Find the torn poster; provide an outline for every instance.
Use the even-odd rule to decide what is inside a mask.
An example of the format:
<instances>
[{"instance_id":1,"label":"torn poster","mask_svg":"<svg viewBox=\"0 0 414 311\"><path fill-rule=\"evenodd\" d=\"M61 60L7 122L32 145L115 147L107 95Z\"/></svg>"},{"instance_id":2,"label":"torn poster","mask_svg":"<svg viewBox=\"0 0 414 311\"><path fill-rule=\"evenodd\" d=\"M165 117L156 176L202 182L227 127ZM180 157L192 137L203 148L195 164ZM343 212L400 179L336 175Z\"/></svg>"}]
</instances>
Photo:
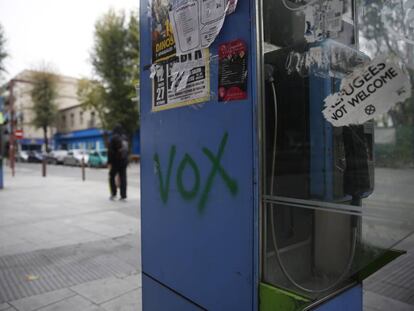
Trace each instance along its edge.
<instances>
[{"instance_id":1,"label":"torn poster","mask_svg":"<svg viewBox=\"0 0 414 311\"><path fill-rule=\"evenodd\" d=\"M151 8L152 21L151 25L152 35L152 59L153 63L155 63L168 58L175 55L176 51L175 46L175 42L169 17L169 0L153 0Z\"/></svg>"},{"instance_id":2,"label":"torn poster","mask_svg":"<svg viewBox=\"0 0 414 311\"><path fill-rule=\"evenodd\" d=\"M305 38L308 43L316 42L328 38L336 38L342 29L342 20L344 5L342 0L327 0L322 3L318 2L314 4L306 6L304 11L305 17Z\"/></svg>"},{"instance_id":3,"label":"torn poster","mask_svg":"<svg viewBox=\"0 0 414 311\"><path fill-rule=\"evenodd\" d=\"M247 73L248 75L247 46L242 40L236 40L231 42L219 45L219 83L218 87L219 101L227 101L247 99Z\"/></svg>"},{"instance_id":4,"label":"torn poster","mask_svg":"<svg viewBox=\"0 0 414 311\"><path fill-rule=\"evenodd\" d=\"M343 78L352 73L356 67L364 64L370 62L370 59L364 54L356 49L345 46L332 40L328 39L321 44L310 48L307 52L300 53L293 51L288 54L286 63L286 67L288 74L295 72L299 73L302 76L307 76L311 73L316 76L326 78L330 77L339 78Z\"/></svg>"},{"instance_id":5,"label":"torn poster","mask_svg":"<svg viewBox=\"0 0 414 311\"><path fill-rule=\"evenodd\" d=\"M152 110L157 111L190 105L208 101L210 97L209 55L208 49L203 49L187 54L171 58L164 62L153 65L152 74L153 72L153 95Z\"/></svg>"},{"instance_id":6,"label":"torn poster","mask_svg":"<svg viewBox=\"0 0 414 311\"><path fill-rule=\"evenodd\" d=\"M398 59L384 56L379 56L367 65L354 71L351 75L347 76L341 83L339 92L328 96L325 100L325 105L322 112L326 120L336 127L361 124L385 113L397 103L402 102L411 97L411 85L409 76L405 68L400 66Z\"/></svg>"},{"instance_id":7,"label":"torn poster","mask_svg":"<svg viewBox=\"0 0 414 311\"><path fill-rule=\"evenodd\" d=\"M195 50L199 50L203 48L208 48L218 35L222 28L226 15L234 12L237 4L237 0L188 0L179 5L171 10L169 14L176 43L176 53L178 56Z\"/></svg>"},{"instance_id":8,"label":"torn poster","mask_svg":"<svg viewBox=\"0 0 414 311\"><path fill-rule=\"evenodd\" d=\"M234 13L236 9L238 0L228 0L227 7L227 15Z\"/></svg>"}]
</instances>

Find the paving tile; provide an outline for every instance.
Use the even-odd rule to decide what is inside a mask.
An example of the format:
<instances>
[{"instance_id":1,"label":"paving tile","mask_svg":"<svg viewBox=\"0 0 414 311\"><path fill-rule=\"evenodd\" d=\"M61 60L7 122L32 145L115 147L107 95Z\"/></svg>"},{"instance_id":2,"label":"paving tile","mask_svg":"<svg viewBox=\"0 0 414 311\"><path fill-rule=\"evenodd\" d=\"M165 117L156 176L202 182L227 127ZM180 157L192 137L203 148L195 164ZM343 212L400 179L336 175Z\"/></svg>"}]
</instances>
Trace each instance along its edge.
<instances>
[{"instance_id":1,"label":"paving tile","mask_svg":"<svg viewBox=\"0 0 414 311\"><path fill-rule=\"evenodd\" d=\"M131 284L131 286L143 287L142 286L142 277L141 273L137 274L134 274L125 276L120 278L126 282Z\"/></svg>"},{"instance_id":2,"label":"paving tile","mask_svg":"<svg viewBox=\"0 0 414 311\"><path fill-rule=\"evenodd\" d=\"M403 286L389 282L392 276L388 275L382 279L366 286L365 287L366 290L391 299L405 303L410 304L414 303L412 300L413 291L411 288L407 288Z\"/></svg>"},{"instance_id":3,"label":"paving tile","mask_svg":"<svg viewBox=\"0 0 414 311\"><path fill-rule=\"evenodd\" d=\"M91 302L84 298L78 295L76 295L76 296L68 298L62 301L55 303L43 308L37 310L40 311L104 311L104 309L91 303Z\"/></svg>"},{"instance_id":4,"label":"paving tile","mask_svg":"<svg viewBox=\"0 0 414 311\"><path fill-rule=\"evenodd\" d=\"M125 278L133 274L137 274L139 270L138 265L131 265L122 259L131 257L130 253L136 253L136 249L130 247L131 243L124 239L117 240L107 239L96 242L84 243L51 249L0 257L0 303L16 300L79 285L94 281L121 275ZM139 287L139 276L134 280L116 278L127 291ZM40 277L32 282L28 282L25 278L29 273ZM119 256L114 256L115 252ZM134 284L129 286L129 282Z\"/></svg>"},{"instance_id":5,"label":"paving tile","mask_svg":"<svg viewBox=\"0 0 414 311\"><path fill-rule=\"evenodd\" d=\"M407 251L409 255L414 255L414 234L412 234L412 235L405 239L401 242L394 248L398 249L402 249Z\"/></svg>"},{"instance_id":6,"label":"paving tile","mask_svg":"<svg viewBox=\"0 0 414 311\"><path fill-rule=\"evenodd\" d=\"M139 281L137 276L135 279L131 278L120 279L115 277L104 279L86 283L73 287L70 289L82 296L97 304L101 304L109 301L133 290L139 288Z\"/></svg>"},{"instance_id":7,"label":"paving tile","mask_svg":"<svg viewBox=\"0 0 414 311\"><path fill-rule=\"evenodd\" d=\"M364 310L368 310L371 309L377 311L391 311L389 310L398 311L414 311L414 305L407 304L397 300L381 295L368 291L364 291Z\"/></svg>"},{"instance_id":8,"label":"paving tile","mask_svg":"<svg viewBox=\"0 0 414 311\"><path fill-rule=\"evenodd\" d=\"M0 311L3 311L11 307L10 306L10 305L6 303L2 303L1 305L0 303Z\"/></svg>"},{"instance_id":9,"label":"paving tile","mask_svg":"<svg viewBox=\"0 0 414 311\"><path fill-rule=\"evenodd\" d=\"M412 297L411 295L410 297L407 301L407 303L408 303L414 306L414 292L411 288L412 293Z\"/></svg>"},{"instance_id":10,"label":"paving tile","mask_svg":"<svg viewBox=\"0 0 414 311\"><path fill-rule=\"evenodd\" d=\"M107 311L141 311L142 309L141 289L138 289L133 291L112 300L106 303L101 305L101 307L105 309Z\"/></svg>"},{"instance_id":11,"label":"paving tile","mask_svg":"<svg viewBox=\"0 0 414 311\"><path fill-rule=\"evenodd\" d=\"M34 243L26 242L22 242L22 243L6 246L0 246L0 257L2 256L19 254L21 253L34 251L42 248L42 245L41 245ZM0 241L1 245L2 241Z\"/></svg>"},{"instance_id":12,"label":"paving tile","mask_svg":"<svg viewBox=\"0 0 414 311\"><path fill-rule=\"evenodd\" d=\"M105 236L89 232L84 231L84 232L76 234L67 238L67 241L71 242L69 243L71 244L84 243L88 242L97 241L106 238Z\"/></svg>"},{"instance_id":13,"label":"paving tile","mask_svg":"<svg viewBox=\"0 0 414 311\"><path fill-rule=\"evenodd\" d=\"M11 246L25 242L25 240L18 236L16 234L15 230L8 229L10 230L4 230L0 231L0 240L2 247L6 247Z\"/></svg>"},{"instance_id":14,"label":"paving tile","mask_svg":"<svg viewBox=\"0 0 414 311\"><path fill-rule=\"evenodd\" d=\"M32 311L47 306L65 299L77 295L68 289L64 289L55 291L39 295L28 297L10 302L8 302L20 311Z\"/></svg>"}]
</instances>

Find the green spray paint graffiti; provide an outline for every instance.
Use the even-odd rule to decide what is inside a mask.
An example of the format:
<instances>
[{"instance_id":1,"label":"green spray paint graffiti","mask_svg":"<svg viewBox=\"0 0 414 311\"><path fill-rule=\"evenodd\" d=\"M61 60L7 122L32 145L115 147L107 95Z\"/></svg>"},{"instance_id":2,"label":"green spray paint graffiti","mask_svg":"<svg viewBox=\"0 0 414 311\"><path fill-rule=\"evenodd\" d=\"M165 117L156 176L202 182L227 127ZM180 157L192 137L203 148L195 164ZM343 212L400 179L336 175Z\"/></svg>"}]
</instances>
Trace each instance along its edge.
<instances>
[{"instance_id":1,"label":"green spray paint graffiti","mask_svg":"<svg viewBox=\"0 0 414 311\"><path fill-rule=\"evenodd\" d=\"M210 194L217 176L220 176L224 182L230 193L234 196L238 193L238 185L236 181L230 177L221 163L228 139L228 133L225 133L222 138L216 155L206 147L202 148L202 152L211 161L211 168L203 188L201 188L201 180L199 167L193 158L186 152L177 169L176 179L177 189L183 199L189 201L196 199L198 194L200 194L198 205L199 212L202 212L206 206ZM153 158L155 164L159 182L159 189L161 200L166 204L168 201L170 189L171 177L175 160L177 146L174 145L170 147L168 166L165 176L161 166L159 155L156 153ZM193 184L189 187L184 184L184 172L189 169L193 175ZM202 189L201 194L200 189Z\"/></svg>"},{"instance_id":2,"label":"green spray paint graffiti","mask_svg":"<svg viewBox=\"0 0 414 311\"><path fill-rule=\"evenodd\" d=\"M165 204L168 200L170 185L170 179L172 171L172 166L175 158L176 150L176 146L172 146L170 150L170 154L168 168L167 175L165 183L164 184L163 174L161 173L159 156L156 153L154 156L154 161L156 164L157 169L159 178L160 187L160 191L161 199Z\"/></svg>"},{"instance_id":3,"label":"green spray paint graffiti","mask_svg":"<svg viewBox=\"0 0 414 311\"><path fill-rule=\"evenodd\" d=\"M185 200L191 200L195 198L199 190L200 184L200 175L198 167L194 160L192 159L190 155L186 154L185 155L178 168L177 173L177 181L176 179L178 189L182 196ZM195 179L191 190L186 190L184 185L183 178L183 174L185 169L188 164L193 171Z\"/></svg>"},{"instance_id":4,"label":"green spray paint graffiti","mask_svg":"<svg viewBox=\"0 0 414 311\"><path fill-rule=\"evenodd\" d=\"M211 171L208 177L207 182L201 197L199 204L199 208L202 209L205 207L206 203L216 175L219 172L225 183L229 189L232 195L236 195L238 190L237 182L230 178L224 169L221 165L221 159L224 153L224 151L227 141L228 137L228 133L225 133L220 144L219 149L217 156L215 156L208 148L203 148L203 153L209 158L212 163Z\"/></svg>"}]
</instances>

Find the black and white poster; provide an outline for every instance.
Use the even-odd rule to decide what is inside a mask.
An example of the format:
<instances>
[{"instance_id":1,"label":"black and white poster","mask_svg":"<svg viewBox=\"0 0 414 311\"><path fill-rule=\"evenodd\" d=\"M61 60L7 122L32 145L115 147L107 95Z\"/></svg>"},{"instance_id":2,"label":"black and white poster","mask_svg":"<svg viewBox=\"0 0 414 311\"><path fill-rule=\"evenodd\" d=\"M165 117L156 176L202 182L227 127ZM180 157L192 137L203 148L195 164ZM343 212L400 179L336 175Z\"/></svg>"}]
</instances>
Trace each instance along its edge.
<instances>
[{"instance_id":1,"label":"black and white poster","mask_svg":"<svg viewBox=\"0 0 414 311\"><path fill-rule=\"evenodd\" d=\"M153 79L153 101L152 110L157 111L179 107L195 104L210 100L210 86L209 63L209 53L208 49L201 49L185 55L171 58L167 61L153 65L152 73Z\"/></svg>"}]
</instances>

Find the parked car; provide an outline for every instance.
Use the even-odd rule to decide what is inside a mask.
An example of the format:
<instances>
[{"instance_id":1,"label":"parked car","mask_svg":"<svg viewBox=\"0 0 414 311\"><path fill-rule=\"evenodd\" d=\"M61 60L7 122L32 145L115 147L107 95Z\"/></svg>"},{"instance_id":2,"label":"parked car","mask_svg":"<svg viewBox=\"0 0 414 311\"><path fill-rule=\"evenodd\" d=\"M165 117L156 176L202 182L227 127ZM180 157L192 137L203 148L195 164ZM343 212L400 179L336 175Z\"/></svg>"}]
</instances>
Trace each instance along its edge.
<instances>
[{"instance_id":1,"label":"parked car","mask_svg":"<svg viewBox=\"0 0 414 311\"><path fill-rule=\"evenodd\" d=\"M64 158L64 157L68 155L68 151L66 150L54 150L50 152L49 152L46 159L47 159L47 163L52 164L63 164Z\"/></svg>"},{"instance_id":2,"label":"parked car","mask_svg":"<svg viewBox=\"0 0 414 311\"><path fill-rule=\"evenodd\" d=\"M88 163L90 167L105 167L107 164L108 159L107 154L107 150L96 150L89 153L89 158Z\"/></svg>"},{"instance_id":3,"label":"parked car","mask_svg":"<svg viewBox=\"0 0 414 311\"><path fill-rule=\"evenodd\" d=\"M54 153L55 159L56 157L57 164L63 164L64 157L68 155L68 151L66 150L55 150Z\"/></svg>"},{"instance_id":4,"label":"parked car","mask_svg":"<svg viewBox=\"0 0 414 311\"><path fill-rule=\"evenodd\" d=\"M63 160L63 164L65 165L69 165L74 166L81 165L82 159L83 158L84 159L84 163L87 164L88 162L88 155L87 151L78 149L73 149L75 150L69 150L66 156L64 156Z\"/></svg>"},{"instance_id":5,"label":"parked car","mask_svg":"<svg viewBox=\"0 0 414 311\"><path fill-rule=\"evenodd\" d=\"M53 151L48 152L50 153L45 154L45 158L47 163L50 164L57 164L56 158L55 157Z\"/></svg>"},{"instance_id":6,"label":"parked car","mask_svg":"<svg viewBox=\"0 0 414 311\"><path fill-rule=\"evenodd\" d=\"M27 151L22 150L20 151L19 151L16 157L17 157L17 161L22 162L28 162L29 155Z\"/></svg>"},{"instance_id":7,"label":"parked car","mask_svg":"<svg viewBox=\"0 0 414 311\"><path fill-rule=\"evenodd\" d=\"M27 162L32 163L41 163L43 159L43 156L41 152L39 151L29 151L28 154L28 158Z\"/></svg>"}]
</instances>

